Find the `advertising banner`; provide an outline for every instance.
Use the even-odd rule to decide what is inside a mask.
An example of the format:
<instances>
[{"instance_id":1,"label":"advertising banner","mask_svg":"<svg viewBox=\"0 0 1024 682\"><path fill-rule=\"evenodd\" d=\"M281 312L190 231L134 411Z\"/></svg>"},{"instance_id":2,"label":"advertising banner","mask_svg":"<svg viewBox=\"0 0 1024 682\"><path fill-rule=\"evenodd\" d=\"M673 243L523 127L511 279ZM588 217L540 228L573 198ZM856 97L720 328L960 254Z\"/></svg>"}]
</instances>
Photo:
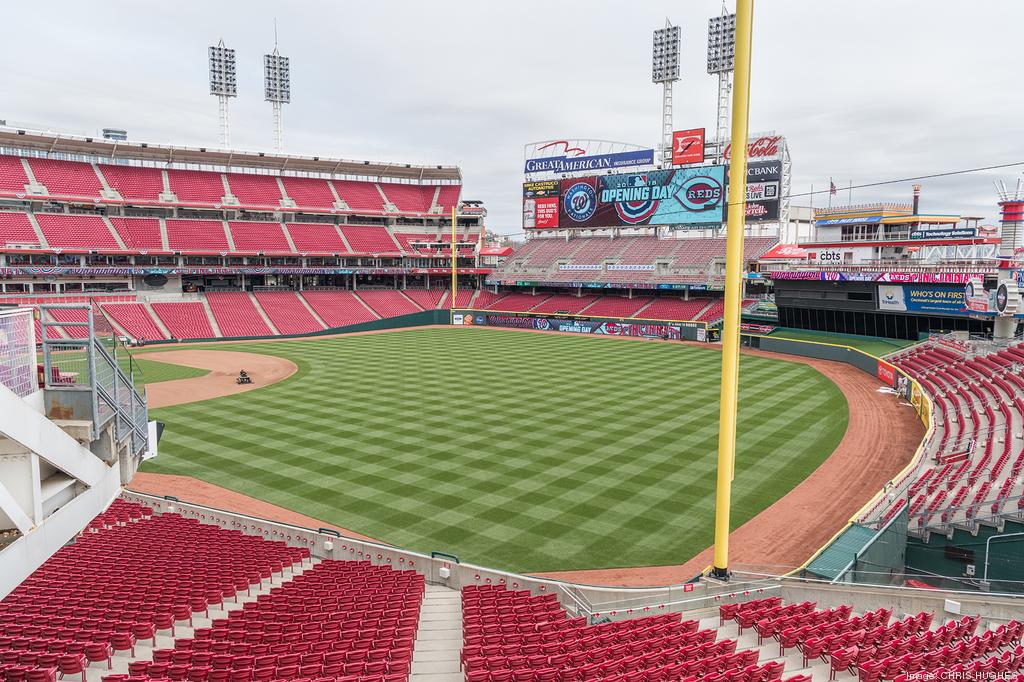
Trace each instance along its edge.
<instances>
[{"instance_id":1,"label":"advertising banner","mask_svg":"<svg viewBox=\"0 0 1024 682\"><path fill-rule=\"evenodd\" d=\"M555 196L535 199L535 228L540 229L546 229L557 228L559 223L559 198Z\"/></svg>"},{"instance_id":2,"label":"advertising banner","mask_svg":"<svg viewBox=\"0 0 1024 682\"><path fill-rule=\"evenodd\" d=\"M883 360L878 360L877 376L882 382L891 387L894 387L896 382L896 371L894 366Z\"/></svg>"},{"instance_id":3,"label":"advertising banner","mask_svg":"<svg viewBox=\"0 0 1024 682\"><path fill-rule=\"evenodd\" d=\"M748 163L746 193L746 204L745 208L746 222L760 222L775 221L779 220L782 172L782 163L780 159L771 161L752 161ZM728 196L728 167L726 167L726 196Z\"/></svg>"},{"instance_id":4,"label":"advertising banner","mask_svg":"<svg viewBox=\"0 0 1024 682\"><path fill-rule=\"evenodd\" d=\"M780 135L762 135L754 138L749 138L747 147L748 151L748 158L777 158L781 157L781 150L785 145L785 138ZM725 145L722 157L722 161L727 162L730 157L731 149L731 143Z\"/></svg>"},{"instance_id":5,"label":"advertising banner","mask_svg":"<svg viewBox=\"0 0 1024 682\"><path fill-rule=\"evenodd\" d=\"M664 323L622 320L593 319L553 316L519 315L482 312L464 311L453 315L453 323L465 326L490 326L547 331L555 331L608 336L618 336L673 340L697 340L699 333L704 331L704 326L693 322L668 322Z\"/></svg>"},{"instance_id":6,"label":"advertising banner","mask_svg":"<svg viewBox=\"0 0 1024 682\"><path fill-rule=\"evenodd\" d=\"M910 239L915 240L954 239L973 239L978 237L977 228L961 228L954 226L923 225L912 227L909 235Z\"/></svg>"},{"instance_id":7,"label":"advertising banner","mask_svg":"<svg viewBox=\"0 0 1024 682\"><path fill-rule=\"evenodd\" d=\"M559 180L545 180L539 181L527 182L523 184L523 228L552 229L558 227L558 208L560 185Z\"/></svg>"},{"instance_id":8,"label":"advertising banner","mask_svg":"<svg viewBox=\"0 0 1024 682\"><path fill-rule=\"evenodd\" d=\"M705 128L696 128L672 132L672 165L700 164L704 162L705 148Z\"/></svg>"},{"instance_id":9,"label":"advertising banner","mask_svg":"<svg viewBox=\"0 0 1024 682\"><path fill-rule=\"evenodd\" d=\"M556 156L526 159L524 170L526 174L543 173L565 173L594 172L649 165L654 165L654 149L640 149L607 154L575 156Z\"/></svg>"},{"instance_id":10,"label":"advertising banner","mask_svg":"<svg viewBox=\"0 0 1024 682\"><path fill-rule=\"evenodd\" d=\"M565 179L561 180L561 204L559 208L559 226L587 228L632 225L721 225L724 201L724 166L706 166L606 176Z\"/></svg>"},{"instance_id":11,"label":"advertising banner","mask_svg":"<svg viewBox=\"0 0 1024 682\"><path fill-rule=\"evenodd\" d=\"M878 310L894 312L906 312L943 315L966 315L964 290L955 288L915 285L899 285L883 284L878 286Z\"/></svg>"},{"instance_id":12,"label":"advertising banner","mask_svg":"<svg viewBox=\"0 0 1024 682\"><path fill-rule=\"evenodd\" d=\"M523 198L555 197L559 196L560 184L558 180L544 180L540 181L525 182L523 185Z\"/></svg>"}]
</instances>

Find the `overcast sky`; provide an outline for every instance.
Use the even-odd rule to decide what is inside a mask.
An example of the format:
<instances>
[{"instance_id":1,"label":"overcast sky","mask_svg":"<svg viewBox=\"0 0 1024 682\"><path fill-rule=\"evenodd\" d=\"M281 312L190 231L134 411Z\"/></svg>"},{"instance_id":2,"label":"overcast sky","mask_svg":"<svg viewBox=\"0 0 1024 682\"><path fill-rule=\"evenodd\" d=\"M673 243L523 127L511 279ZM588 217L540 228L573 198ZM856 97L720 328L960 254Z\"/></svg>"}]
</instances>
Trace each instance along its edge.
<instances>
[{"instance_id":1,"label":"overcast sky","mask_svg":"<svg viewBox=\"0 0 1024 682\"><path fill-rule=\"evenodd\" d=\"M400 162L460 165L465 179L464 197L486 201L492 231L520 232L523 144L542 139L595 138L655 145L660 127L661 90L650 82L651 32L667 19L683 27L682 81L676 85L675 128L715 127L716 81L705 73L706 26L721 0L453 1L177 1L170 5L126 0L46 0L41 3L5 3L0 119L91 135L104 126L127 128L132 140L214 146L218 139L216 100L208 94L206 47L221 38L238 52L239 97L232 102L232 143L239 149L273 149L270 105L262 101L262 55L273 48L273 18L277 16L281 53L291 58L293 103L285 107L285 146L290 153ZM1024 90L1019 81L1024 0L760 0L755 9L751 130L776 130L789 138L796 193L825 187L830 176L841 186L1024 160ZM922 210L996 217L993 180L1017 181L1021 168L925 181ZM854 202L910 199L907 183L852 193Z\"/></svg>"}]
</instances>

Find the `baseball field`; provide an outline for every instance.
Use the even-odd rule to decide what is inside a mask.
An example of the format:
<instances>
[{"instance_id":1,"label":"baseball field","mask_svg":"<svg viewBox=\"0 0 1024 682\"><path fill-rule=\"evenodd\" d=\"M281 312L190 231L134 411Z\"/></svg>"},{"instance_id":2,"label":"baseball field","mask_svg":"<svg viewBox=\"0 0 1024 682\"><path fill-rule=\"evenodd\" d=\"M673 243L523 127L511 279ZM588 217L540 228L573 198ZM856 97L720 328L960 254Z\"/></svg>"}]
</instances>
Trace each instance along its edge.
<instances>
[{"instance_id":1,"label":"baseball field","mask_svg":"<svg viewBox=\"0 0 1024 682\"><path fill-rule=\"evenodd\" d=\"M425 552L444 551L474 563L527 572L682 563L711 543L717 442L720 352L681 344L478 329L434 328L321 339L193 346L278 356L296 363L299 371L281 382L243 394L153 410L152 417L167 423L158 458L144 465L143 471L193 476L393 544ZM833 452L847 428L848 410L844 396L831 381L807 365L760 357L742 356L737 469L733 492L733 527L738 527L793 488Z\"/></svg>"}]
</instances>

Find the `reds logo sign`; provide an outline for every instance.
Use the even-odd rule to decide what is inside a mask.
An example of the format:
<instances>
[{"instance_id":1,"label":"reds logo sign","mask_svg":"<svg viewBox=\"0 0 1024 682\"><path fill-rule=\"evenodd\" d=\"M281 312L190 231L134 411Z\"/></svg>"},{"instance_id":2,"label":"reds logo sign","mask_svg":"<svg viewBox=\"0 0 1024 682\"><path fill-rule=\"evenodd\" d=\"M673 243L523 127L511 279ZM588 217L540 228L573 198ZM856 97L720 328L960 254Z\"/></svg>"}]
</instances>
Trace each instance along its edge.
<instances>
[{"instance_id":1,"label":"reds logo sign","mask_svg":"<svg viewBox=\"0 0 1024 682\"><path fill-rule=\"evenodd\" d=\"M696 212L710 210L719 207L723 191L722 186L716 179L706 176L696 176L687 180L676 193L675 197L686 209Z\"/></svg>"},{"instance_id":2,"label":"reds logo sign","mask_svg":"<svg viewBox=\"0 0 1024 682\"><path fill-rule=\"evenodd\" d=\"M779 148L780 144L783 140L783 136L763 136L753 140L747 145L748 153L748 158L767 158L779 156ZM728 160L731 149L731 144L725 146L723 154L723 159Z\"/></svg>"},{"instance_id":3,"label":"reds logo sign","mask_svg":"<svg viewBox=\"0 0 1024 682\"><path fill-rule=\"evenodd\" d=\"M672 163L676 165L702 163L704 158L705 128L699 128L673 132Z\"/></svg>"}]
</instances>

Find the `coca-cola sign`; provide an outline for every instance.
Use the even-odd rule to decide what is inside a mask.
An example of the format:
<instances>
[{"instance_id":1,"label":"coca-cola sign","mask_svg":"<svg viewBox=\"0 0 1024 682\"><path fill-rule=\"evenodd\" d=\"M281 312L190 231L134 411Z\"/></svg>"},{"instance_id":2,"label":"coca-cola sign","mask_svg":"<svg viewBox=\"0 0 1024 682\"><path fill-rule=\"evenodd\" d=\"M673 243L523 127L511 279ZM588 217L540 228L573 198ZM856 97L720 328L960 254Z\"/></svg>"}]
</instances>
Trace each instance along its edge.
<instances>
[{"instance_id":1,"label":"coca-cola sign","mask_svg":"<svg viewBox=\"0 0 1024 682\"><path fill-rule=\"evenodd\" d=\"M785 144L784 137L780 135L766 135L750 139L747 146L748 154L748 158L772 158L780 156L780 150ZM723 153L723 159L728 161L732 144L726 144Z\"/></svg>"}]
</instances>

